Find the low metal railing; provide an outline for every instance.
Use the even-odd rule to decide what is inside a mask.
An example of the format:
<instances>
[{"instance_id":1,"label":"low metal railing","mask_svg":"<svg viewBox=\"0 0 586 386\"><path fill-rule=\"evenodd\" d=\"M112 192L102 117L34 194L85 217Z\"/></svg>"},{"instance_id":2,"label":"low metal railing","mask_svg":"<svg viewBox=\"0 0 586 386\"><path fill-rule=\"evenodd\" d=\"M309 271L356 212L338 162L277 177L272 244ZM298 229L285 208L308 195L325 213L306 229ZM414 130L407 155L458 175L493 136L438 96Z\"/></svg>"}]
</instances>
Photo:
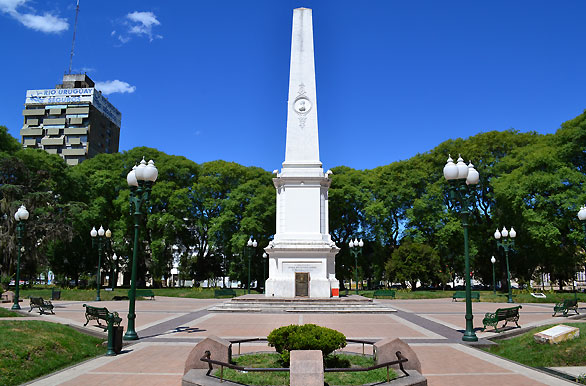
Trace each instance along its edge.
<instances>
[{"instance_id":1,"label":"low metal railing","mask_svg":"<svg viewBox=\"0 0 586 386\"><path fill-rule=\"evenodd\" d=\"M256 368L239 366L225 362L211 359L211 352L207 349L204 355L200 360L208 363L209 368L206 374L209 377L213 368L213 364L220 366L220 382L223 382L223 375L224 367L245 372L282 372L284 371L289 372L291 368ZM402 355L400 351L398 351L394 354L399 358L395 361L391 361L364 368L325 368L323 372L361 372L374 370L379 368L386 367L387 371L387 382L390 382L390 366L399 365L400 370L407 376L409 376L402 365L409 360ZM255 338L247 341L263 340L261 338Z\"/></svg>"},{"instance_id":2,"label":"low metal railing","mask_svg":"<svg viewBox=\"0 0 586 386\"><path fill-rule=\"evenodd\" d=\"M251 338L232 340L228 340L233 344L238 344L238 352L237 356L241 354L241 343L245 343L259 341L267 341L267 338L260 338L256 337L258 338ZM357 343L362 344L362 355L365 355L365 344L367 344L374 345L375 341L366 340L352 339L346 339L346 342L351 343Z\"/></svg>"}]
</instances>

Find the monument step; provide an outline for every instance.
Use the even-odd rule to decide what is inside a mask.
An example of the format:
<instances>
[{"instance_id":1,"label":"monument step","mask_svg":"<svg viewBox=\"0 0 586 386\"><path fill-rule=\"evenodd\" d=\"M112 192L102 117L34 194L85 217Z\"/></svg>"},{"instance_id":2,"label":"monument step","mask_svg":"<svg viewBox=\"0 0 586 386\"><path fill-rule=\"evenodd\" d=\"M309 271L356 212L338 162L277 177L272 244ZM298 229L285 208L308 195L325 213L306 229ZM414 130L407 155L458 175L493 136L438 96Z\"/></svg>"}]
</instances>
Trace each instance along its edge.
<instances>
[{"instance_id":1,"label":"monument step","mask_svg":"<svg viewBox=\"0 0 586 386\"><path fill-rule=\"evenodd\" d=\"M395 310L385 305L375 302L371 299L358 296L349 299L346 298L342 300L338 298L326 299L315 299L303 298L283 299L267 298L261 295L246 295L241 297L231 299L221 304L216 305L208 309L211 312L254 312L277 313L291 312L294 313L382 313L395 312Z\"/></svg>"}]
</instances>

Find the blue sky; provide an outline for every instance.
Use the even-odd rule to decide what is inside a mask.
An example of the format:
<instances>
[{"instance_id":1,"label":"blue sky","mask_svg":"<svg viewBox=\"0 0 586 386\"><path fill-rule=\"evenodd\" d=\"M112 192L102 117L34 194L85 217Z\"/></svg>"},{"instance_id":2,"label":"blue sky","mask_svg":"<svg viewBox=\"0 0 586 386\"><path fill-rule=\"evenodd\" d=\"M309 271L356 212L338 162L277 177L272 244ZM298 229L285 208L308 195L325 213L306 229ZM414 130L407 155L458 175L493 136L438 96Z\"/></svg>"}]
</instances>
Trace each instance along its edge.
<instances>
[{"instance_id":1,"label":"blue sky","mask_svg":"<svg viewBox=\"0 0 586 386\"><path fill-rule=\"evenodd\" d=\"M586 107L585 1L372 1L285 0L243 1L97 1L81 0L73 72L85 72L104 89L110 101L122 112L121 151L137 146L150 146L171 154L182 155L199 163L219 159L274 170L284 161L292 10L303 5L313 9L315 56L321 160L325 169L341 165L362 169L383 165L428 151L446 139L470 136L481 132L514 128L521 131L554 132L562 122L582 113ZM0 124L8 126L11 134L17 137L23 121L21 113L27 89L54 88L68 69L75 12L75 0L0 0Z\"/></svg>"}]
</instances>

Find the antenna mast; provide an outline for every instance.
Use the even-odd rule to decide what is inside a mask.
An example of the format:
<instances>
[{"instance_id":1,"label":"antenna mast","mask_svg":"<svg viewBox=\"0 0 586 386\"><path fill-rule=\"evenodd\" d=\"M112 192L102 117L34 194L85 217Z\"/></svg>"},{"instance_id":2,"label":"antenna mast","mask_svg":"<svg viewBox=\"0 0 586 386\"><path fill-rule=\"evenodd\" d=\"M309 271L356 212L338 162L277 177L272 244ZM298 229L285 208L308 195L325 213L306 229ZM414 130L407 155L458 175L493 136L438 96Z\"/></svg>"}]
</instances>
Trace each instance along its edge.
<instances>
[{"instance_id":1,"label":"antenna mast","mask_svg":"<svg viewBox=\"0 0 586 386\"><path fill-rule=\"evenodd\" d=\"M69 70L69 74L71 74L72 66L72 61L74 53L75 39L76 35L76 31L78 19L79 7L79 0L77 0L76 12L74 28L73 34L73 38L71 51L70 58Z\"/></svg>"}]
</instances>

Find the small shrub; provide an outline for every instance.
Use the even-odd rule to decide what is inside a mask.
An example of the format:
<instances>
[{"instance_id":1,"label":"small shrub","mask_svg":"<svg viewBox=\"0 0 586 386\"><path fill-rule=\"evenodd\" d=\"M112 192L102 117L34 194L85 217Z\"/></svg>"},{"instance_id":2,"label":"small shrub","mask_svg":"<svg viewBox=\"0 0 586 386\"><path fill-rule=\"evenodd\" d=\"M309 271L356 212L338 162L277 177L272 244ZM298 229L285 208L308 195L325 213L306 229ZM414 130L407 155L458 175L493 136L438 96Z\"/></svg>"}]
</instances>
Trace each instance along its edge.
<instances>
[{"instance_id":1,"label":"small shrub","mask_svg":"<svg viewBox=\"0 0 586 386\"><path fill-rule=\"evenodd\" d=\"M324 358L335 351L346 346L346 337L341 333L335 330L311 324L305 324L303 325L291 325L278 328L272 331L267 338L270 347L275 347L276 351L281 354L281 359L285 365L288 365L291 350L321 350Z\"/></svg>"},{"instance_id":2,"label":"small shrub","mask_svg":"<svg viewBox=\"0 0 586 386\"><path fill-rule=\"evenodd\" d=\"M8 291L9 285L13 277L13 275L9 275L4 273L1 275L0 276L0 284L2 288L4 291Z\"/></svg>"}]
</instances>

